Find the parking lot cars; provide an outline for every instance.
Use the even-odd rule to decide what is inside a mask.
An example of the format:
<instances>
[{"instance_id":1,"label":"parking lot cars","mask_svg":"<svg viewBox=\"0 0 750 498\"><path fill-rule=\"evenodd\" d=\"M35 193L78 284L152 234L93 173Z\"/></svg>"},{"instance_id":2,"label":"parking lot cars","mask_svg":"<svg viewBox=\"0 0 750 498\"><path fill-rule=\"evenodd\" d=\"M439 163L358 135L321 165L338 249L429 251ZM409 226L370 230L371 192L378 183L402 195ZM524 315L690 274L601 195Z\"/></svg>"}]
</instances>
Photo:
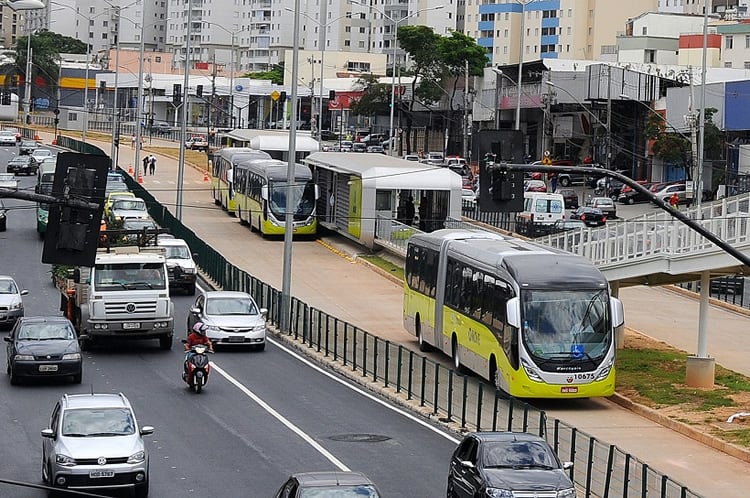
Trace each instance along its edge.
<instances>
[{"instance_id":1,"label":"parking lot cars","mask_svg":"<svg viewBox=\"0 0 750 498\"><path fill-rule=\"evenodd\" d=\"M26 155L30 154L38 148L38 143L34 140L25 139L21 141L19 149L19 154Z\"/></svg>"},{"instance_id":2,"label":"parking lot cars","mask_svg":"<svg viewBox=\"0 0 750 498\"><path fill-rule=\"evenodd\" d=\"M616 206L614 202L611 198L607 197L594 197L586 204L589 206L600 209L605 215L609 219L613 219L617 218L617 210Z\"/></svg>"},{"instance_id":3,"label":"parking lot cars","mask_svg":"<svg viewBox=\"0 0 750 498\"><path fill-rule=\"evenodd\" d=\"M209 149L209 145L204 136L192 136L187 139L185 143L185 148L192 150L201 150L206 151Z\"/></svg>"},{"instance_id":4,"label":"parking lot cars","mask_svg":"<svg viewBox=\"0 0 750 498\"><path fill-rule=\"evenodd\" d=\"M165 248L165 255L167 264L169 281L170 287L183 288L189 295L194 295L196 290L196 275L197 271L195 262L192 254L187 244L184 240L160 235L156 244Z\"/></svg>"},{"instance_id":5,"label":"parking lot cars","mask_svg":"<svg viewBox=\"0 0 750 498\"><path fill-rule=\"evenodd\" d=\"M274 494L274 498L290 498L317 497L322 498L326 497L345 498L379 498L380 495L374 483L364 473L349 471L325 471L319 472L298 473L291 475L278 491Z\"/></svg>"},{"instance_id":6,"label":"parking lot cars","mask_svg":"<svg viewBox=\"0 0 750 498\"><path fill-rule=\"evenodd\" d=\"M67 318L59 316L40 317L23 317L18 320L9 334L4 339L7 343L7 371L11 384L16 385L23 378L56 377L71 377L74 383L82 383L82 359L77 336L72 324Z\"/></svg>"},{"instance_id":7,"label":"parking lot cars","mask_svg":"<svg viewBox=\"0 0 750 498\"><path fill-rule=\"evenodd\" d=\"M0 231L6 231L7 229L7 210L5 206L4 202L2 198L0 198Z\"/></svg>"},{"instance_id":8,"label":"parking lot cars","mask_svg":"<svg viewBox=\"0 0 750 498\"><path fill-rule=\"evenodd\" d=\"M45 485L67 489L87 489L132 488L136 497L145 498L149 492L149 459L143 436L152 434L155 428L148 426L139 426L132 405L123 394L65 394L56 403L52 411L48 427L41 431L42 439L42 478Z\"/></svg>"},{"instance_id":9,"label":"parking lot cars","mask_svg":"<svg viewBox=\"0 0 750 498\"><path fill-rule=\"evenodd\" d=\"M16 131L12 130L0 130L0 145L11 145L15 146L17 144Z\"/></svg>"},{"instance_id":10,"label":"parking lot cars","mask_svg":"<svg viewBox=\"0 0 750 498\"><path fill-rule=\"evenodd\" d=\"M37 174L39 166L35 160L30 155L18 155L9 160L6 167L6 172L18 175L28 175Z\"/></svg>"},{"instance_id":11,"label":"parking lot cars","mask_svg":"<svg viewBox=\"0 0 750 498\"><path fill-rule=\"evenodd\" d=\"M565 209L575 209L579 207L579 198L578 194L575 190L571 189L561 189L557 191L563 196L565 205Z\"/></svg>"},{"instance_id":12,"label":"parking lot cars","mask_svg":"<svg viewBox=\"0 0 750 498\"><path fill-rule=\"evenodd\" d=\"M15 280L10 276L4 276L0 275L0 326L7 328L14 326L17 320L24 316L24 306L22 296L28 295L28 290L20 289Z\"/></svg>"},{"instance_id":13,"label":"parking lot cars","mask_svg":"<svg viewBox=\"0 0 750 498\"><path fill-rule=\"evenodd\" d=\"M620 194L618 197L618 202L630 205L642 202L648 202L652 199L647 195L634 189L627 185L623 186ZM649 182L639 181L642 186L648 190L654 185Z\"/></svg>"},{"instance_id":14,"label":"parking lot cars","mask_svg":"<svg viewBox=\"0 0 750 498\"><path fill-rule=\"evenodd\" d=\"M449 469L447 496L451 498L495 497L500 498L519 496L527 496L565 498L575 498L576 492L573 483L565 472L573 466L572 462L562 463L548 443L541 437L527 433L507 432L488 432L468 434L459 445L452 456Z\"/></svg>"},{"instance_id":15,"label":"parking lot cars","mask_svg":"<svg viewBox=\"0 0 750 498\"><path fill-rule=\"evenodd\" d=\"M267 309L258 307L252 297L248 293L229 291L209 291L197 297L187 319L187 330L192 330L192 326L199 321L208 325L207 335L215 345L248 345L259 351L265 350L266 340L266 319Z\"/></svg>"},{"instance_id":16,"label":"parking lot cars","mask_svg":"<svg viewBox=\"0 0 750 498\"><path fill-rule=\"evenodd\" d=\"M678 204L684 204L688 203L686 187L685 183L677 183L673 184L664 184L654 192L654 195L666 203L670 203L671 197L676 193L678 197Z\"/></svg>"},{"instance_id":17,"label":"parking lot cars","mask_svg":"<svg viewBox=\"0 0 750 498\"><path fill-rule=\"evenodd\" d=\"M588 227L597 227L605 224L607 220L606 215L599 209L588 206L581 206L570 214L570 219L578 219L584 222Z\"/></svg>"}]
</instances>

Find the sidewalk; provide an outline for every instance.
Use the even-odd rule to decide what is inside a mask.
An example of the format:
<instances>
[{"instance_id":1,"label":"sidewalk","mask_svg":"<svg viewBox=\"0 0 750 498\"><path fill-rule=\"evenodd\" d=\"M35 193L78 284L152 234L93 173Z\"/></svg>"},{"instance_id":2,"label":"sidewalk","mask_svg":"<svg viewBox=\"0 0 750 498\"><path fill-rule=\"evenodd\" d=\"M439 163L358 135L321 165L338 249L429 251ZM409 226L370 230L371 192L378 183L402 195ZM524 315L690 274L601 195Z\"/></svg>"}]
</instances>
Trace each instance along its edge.
<instances>
[{"instance_id":1,"label":"sidewalk","mask_svg":"<svg viewBox=\"0 0 750 498\"><path fill-rule=\"evenodd\" d=\"M574 425L583 431L633 454L654 468L707 497L745 497L750 489L750 462L727 454L642 417L605 399L587 401L588 410L557 405L547 411L551 415ZM360 249L337 237L320 241L295 243L292 273L292 294L308 303L387 339L414 346L416 341L403 330L401 286L355 263L355 255ZM277 288L281 288L282 256L281 241L262 238L214 205L210 192L210 184L203 181L203 170L185 165L183 188L183 222L236 265ZM647 335L692 353L697 349L698 301L667 289L638 287L621 289L620 295L625 305L627 326ZM709 320L709 352L722 366L750 376L750 342L745 339L750 320L747 316L712 305ZM156 176L143 176L144 184L165 206L174 207L176 197L178 160L164 156L159 158ZM129 163L136 152L128 147L120 147L121 165ZM108 152L109 142L90 141ZM49 143L53 137L48 133L39 133L44 142ZM331 257L331 246L344 257ZM177 146L171 142L163 142L162 147ZM738 411L747 411L749 407L738 407Z\"/></svg>"}]
</instances>

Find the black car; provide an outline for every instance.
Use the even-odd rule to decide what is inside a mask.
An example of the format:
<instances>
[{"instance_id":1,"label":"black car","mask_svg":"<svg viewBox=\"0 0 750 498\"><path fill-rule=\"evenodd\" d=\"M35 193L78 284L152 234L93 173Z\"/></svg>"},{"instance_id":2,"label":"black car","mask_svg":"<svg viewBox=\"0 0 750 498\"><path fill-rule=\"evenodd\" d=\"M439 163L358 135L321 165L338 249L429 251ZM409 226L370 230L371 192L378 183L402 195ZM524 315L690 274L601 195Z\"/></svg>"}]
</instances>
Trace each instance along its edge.
<instances>
[{"instance_id":1,"label":"black car","mask_svg":"<svg viewBox=\"0 0 750 498\"><path fill-rule=\"evenodd\" d=\"M587 226L584 221L577 219L563 219L555 221L552 227L552 233L556 233L583 228L586 228Z\"/></svg>"},{"instance_id":2,"label":"black car","mask_svg":"<svg viewBox=\"0 0 750 498\"><path fill-rule=\"evenodd\" d=\"M543 438L528 433L510 432L488 432L468 434L459 445L453 454L450 462L447 491L448 498L531 496L552 496L560 498L572 498L576 497L574 485L565 472L573 466L571 462L561 463L554 451Z\"/></svg>"},{"instance_id":3,"label":"black car","mask_svg":"<svg viewBox=\"0 0 750 498\"><path fill-rule=\"evenodd\" d=\"M319 134L320 137L319 140L326 141L334 141L338 140L338 134L332 131L328 130L322 130Z\"/></svg>"},{"instance_id":4,"label":"black car","mask_svg":"<svg viewBox=\"0 0 750 498\"><path fill-rule=\"evenodd\" d=\"M7 210L5 206L2 198L0 198L0 231L6 231L7 227Z\"/></svg>"},{"instance_id":5,"label":"black car","mask_svg":"<svg viewBox=\"0 0 750 498\"><path fill-rule=\"evenodd\" d=\"M10 383L16 385L22 377L71 377L74 383L82 383L82 358L76 333L72 323L66 318L57 316L41 317L20 317L8 336L3 339L7 342L7 371L10 377Z\"/></svg>"},{"instance_id":6,"label":"black car","mask_svg":"<svg viewBox=\"0 0 750 498\"><path fill-rule=\"evenodd\" d=\"M571 219L577 219L583 221L588 227L595 227L603 225L606 223L606 215L599 209L587 206L581 206L573 211L570 216Z\"/></svg>"},{"instance_id":7,"label":"black car","mask_svg":"<svg viewBox=\"0 0 750 498\"><path fill-rule=\"evenodd\" d=\"M649 202L652 200L651 196L637 191L626 185L622 187L621 192L617 199L620 203L632 205L633 203ZM641 183L642 186L648 190L654 185L651 183Z\"/></svg>"},{"instance_id":8,"label":"black car","mask_svg":"<svg viewBox=\"0 0 750 498\"><path fill-rule=\"evenodd\" d=\"M564 203L565 209L575 209L579 207L579 198L578 194L575 190L571 189L561 189L556 192L563 196Z\"/></svg>"},{"instance_id":9,"label":"black car","mask_svg":"<svg viewBox=\"0 0 750 498\"><path fill-rule=\"evenodd\" d=\"M6 167L6 172L21 175L28 175L37 174L39 166L37 162L29 155L18 155L9 160Z\"/></svg>"},{"instance_id":10,"label":"black car","mask_svg":"<svg viewBox=\"0 0 750 498\"><path fill-rule=\"evenodd\" d=\"M19 150L19 154L24 155L28 155L38 148L38 143L34 140L30 140L26 139L21 141Z\"/></svg>"}]
</instances>

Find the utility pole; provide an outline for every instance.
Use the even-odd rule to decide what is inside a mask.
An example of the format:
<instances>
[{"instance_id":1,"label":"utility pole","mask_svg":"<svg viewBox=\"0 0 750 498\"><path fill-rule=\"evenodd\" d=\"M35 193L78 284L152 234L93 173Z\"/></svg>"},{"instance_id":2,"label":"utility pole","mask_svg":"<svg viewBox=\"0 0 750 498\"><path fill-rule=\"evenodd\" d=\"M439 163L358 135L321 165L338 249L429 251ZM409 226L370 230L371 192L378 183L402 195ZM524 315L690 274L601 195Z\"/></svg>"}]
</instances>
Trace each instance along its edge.
<instances>
[{"instance_id":1,"label":"utility pole","mask_svg":"<svg viewBox=\"0 0 750 498\"><path fill-rule=\"evenodd\" d=\"M463 113L462 127L463 129L463 158L468 158L468 129L469 125L468 114L468 104L469 78L469 65L468 58L465 62L464 86Z\"/></svg>"},{"instance_id":2,"label":"utility pole","mask_svg":"<svg viewBox=\"0 0 750 498\"><path fill-rule=\"evenodd\" d=\"M691 145L691 170L693 173L692 177L693 185L693 189L686 189L686 196L689 200L692 196L695 203L696 188L695 184L699 179L696 174L698 169L698 156L697 123L698 117L695 108L695 88L692 67L688 67L689 75L688 73L689 81L690 95L689 110L686 119L690 127Z\"/></svg>"},{"instance_id":3,"label":"utility pole","mask_svg":"<svg viewBox=\"0 0 750 498\"><path fill-rule=\"evenodd\" d=\"M553 125L551 113L551 106L556 96L553 88L551 85L547 85L547 92L542 96L545 107L544 116L543 145L542 155L546 151L550 151L550 140L553 130ZM549 81L549 72L545 71L544 81Z\"/></svg>"},{"instance_id":4,"label":"utility pole","mask_svg":"<svg viewBox=\"0 0 750 498\"><path fill-rule=\"evenodd\" d=\"M611 129L612 102L611 97L611 73L612 67L608 63L607 68L607 99L606 144L607 149L606 154L606 169L611 171L612 167L611 161L612 157L612 146L611 142L612 138ZM606 176L606 193L609 197L609 176Z\"/></svg>"}]
</instances>

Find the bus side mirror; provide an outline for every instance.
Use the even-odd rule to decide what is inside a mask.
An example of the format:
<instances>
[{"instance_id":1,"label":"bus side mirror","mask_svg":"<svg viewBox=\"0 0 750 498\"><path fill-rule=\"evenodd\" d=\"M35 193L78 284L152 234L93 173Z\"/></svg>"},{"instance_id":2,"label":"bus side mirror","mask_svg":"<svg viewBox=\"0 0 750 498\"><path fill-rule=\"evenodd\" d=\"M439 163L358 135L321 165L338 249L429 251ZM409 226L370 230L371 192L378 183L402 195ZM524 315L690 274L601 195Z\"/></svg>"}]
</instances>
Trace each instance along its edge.
<instances>
[{"instance_id":1,"label":"bus side mirror","mask_svg":"<svg viewBox=\"0 0 750 498\"><path fill-rule=\"evenodd\" d=\"M624 310L622 302L618 298L610 296L610 310L612 318L612 326L615 328L622 326L624 323Z\"/></svg>"},{"instance_id":2,"label":"bus side mirror","mask_svg":"<svg viewBox=\"0 0 750 498\"><path fill-rule=\"evenodd\" d=\"M268 199L268 186L266 185L261 187L261 197L262 199L267 201Z\"/></svg>"},{"instance_id":3,"label":"bus side mirror","mask_svg":"<svg viewBox=\"0 0 750 498\"><path fill-rule=\"evenodd\" d=\"M506 304L506 320L507 324L511 326L516 328L520 328L520 301L518 297L515 297L508 300Z\"/></svg>"},{"instance_id":4,"label":"bus side mirror","mask_svg":"<svg viewBox=\"0 0 750 498\"><path fill-rule=\"evenodd\" d=\"M315 198L317 201L320 197L319 185L318 187L317 183L314 187Z\"/></svg>"}]
</instances>

